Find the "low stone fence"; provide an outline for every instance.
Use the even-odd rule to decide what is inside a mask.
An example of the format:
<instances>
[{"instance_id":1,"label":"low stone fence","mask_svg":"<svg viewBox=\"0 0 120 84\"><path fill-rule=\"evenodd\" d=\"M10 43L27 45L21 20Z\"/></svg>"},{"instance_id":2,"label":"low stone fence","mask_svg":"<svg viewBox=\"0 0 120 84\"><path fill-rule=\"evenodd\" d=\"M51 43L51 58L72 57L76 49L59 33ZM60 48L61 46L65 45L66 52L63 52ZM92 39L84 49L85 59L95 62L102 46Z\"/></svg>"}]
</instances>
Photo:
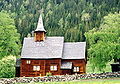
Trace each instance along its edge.
<instances>
[{"instance_id":1,"label":"low stone fence","mask_svg":"<svg viewBox=\"0 0 120 84\"><path fill-rule=\"evenodd\" d=\"M23 77L9 78L11 79L4 78L0 79L0 84L8 84L23 83L27 83L42 82L54 82L69 81L77 80L88 79L97 79L112 78L116 78L114 77L120 78L120 72L105 72L107 73L93 74L84 74L80 75L82 74L68 75L54 76L45 77L47 76L43 77Z\"/></svg>"}]
</instances>

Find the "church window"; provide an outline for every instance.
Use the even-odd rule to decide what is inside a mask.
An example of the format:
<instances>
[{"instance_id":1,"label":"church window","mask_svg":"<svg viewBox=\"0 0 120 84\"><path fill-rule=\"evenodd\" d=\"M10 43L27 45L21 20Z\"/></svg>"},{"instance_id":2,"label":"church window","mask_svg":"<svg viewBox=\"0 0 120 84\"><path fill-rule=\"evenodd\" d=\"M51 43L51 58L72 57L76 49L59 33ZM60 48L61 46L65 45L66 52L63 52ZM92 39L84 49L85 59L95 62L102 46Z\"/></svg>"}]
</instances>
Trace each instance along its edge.
<instances>
[{"instance_id":1,"label":"church window","mask_svg":"<svg viewBox=\"0 0 120 84\"><path fill-rule=\"evenodd\" d=\"M75 72L79 72L79 67L77 66L73 68L74 73Z\"/></svg>"},{"instance_id":2,"label":"church window","mask_svg":"<svg viewBox=\"0 0 120 84\"><path fill-rule=\"evenodd\" d=\"M51 67L50 65L50 70L53 71L57 71L57 65L52 65Z\"/></svg>"},{"instance_id":3,"label":"church window","mask_svg":"<svg viewBox=\"0 0 120 84\"><path fill-rule=\"evenodd\" d=\"M40 66L33 66L33 71L40 71Z\"/></svg>"},{"instance_id":4,"label":"church window","mask_svg":"<svg viewBox=\"0 0 120 84\"><path fill-rule=\"evenodd\" d=\"M29 64L32 62L29 60L27 60L26 63Z\"/></svg>"}]
</instances>

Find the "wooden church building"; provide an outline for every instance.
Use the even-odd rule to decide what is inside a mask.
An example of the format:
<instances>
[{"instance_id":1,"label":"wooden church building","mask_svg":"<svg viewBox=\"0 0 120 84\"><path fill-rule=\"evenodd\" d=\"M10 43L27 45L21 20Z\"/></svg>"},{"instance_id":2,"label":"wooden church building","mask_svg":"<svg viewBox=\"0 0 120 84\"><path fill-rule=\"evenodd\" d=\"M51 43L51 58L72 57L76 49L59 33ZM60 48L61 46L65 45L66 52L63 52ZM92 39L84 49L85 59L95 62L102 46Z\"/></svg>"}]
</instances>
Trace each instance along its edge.
<instances>
[{"instance_id":1,"label":"wooden church building","mask_svg":"<svg viewBox=\"0 0 120 84\"><path fill-rule=\"evenodd\" d=\"M44 76L48 73L50 73L53 75L60 75L73 74L77 73L78 74L82 74L86 73L86 58L85 54L86 48L86 42L64 42L64 37L56 37L58 36L52 37L47 37L46 34L46 30L45 30L43 25L42 16L40 15L38 22L38 24L36 29L34 32L34 37L32 37L24 38L23 46L22 48L21 57L18 62L16 66L17 66L16 71L16 76L18 76L20 72L20 78L21 77L29 77ZM20 71L19 70L20 67Z\"/></svg>"}]
</instances>

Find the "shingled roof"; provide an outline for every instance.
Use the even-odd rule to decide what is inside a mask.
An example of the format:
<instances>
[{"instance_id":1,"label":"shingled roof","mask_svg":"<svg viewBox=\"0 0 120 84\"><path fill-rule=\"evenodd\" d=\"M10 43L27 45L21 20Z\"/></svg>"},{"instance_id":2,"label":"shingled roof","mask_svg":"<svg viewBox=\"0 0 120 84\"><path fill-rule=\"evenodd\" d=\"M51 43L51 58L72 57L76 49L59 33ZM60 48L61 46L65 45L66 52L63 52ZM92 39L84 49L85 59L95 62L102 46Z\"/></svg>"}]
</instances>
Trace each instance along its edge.
<instances>
[{"instance_id":1,"label":"shingled roof","mask_svg":"<svg viewBox=\"0 0 120 84\"><path fill-rule=\"evenodd\" d=\"M85 59L85 52L86 42L73 42L69 43L64 43L63 54L62 60L63 59Z\"/></svg>"},{"instance_id":2,"label":"shingled roof","mask_svg":"<svg viewBox=\"0 0 120 84\"><path fill-rule=\"evenodd\" d=\"M45 41L37 42L35 42L33 37L28 37L30 38L25 38L24 40L21 56L21 58L25 58L38 59L50 59L54 58L69 59L85 59L85 52L86 42L70 42L64 43L64 38L62 37L46 37Z\"/></svg>"},{"instance_id":3,"label":"shingled roof","mask_svg":"<svg viewBox=\"0 0 120 84\"><path fill-rule=\"evenodd\" d=\"M61 65L61 69L72 69L72 62L62 62Z\"/></svg>"},{"instance_id":4,"label":"shingled roof","mask_svg":"<svg viewBox=\"0 0 120 84\"><path fill-rule=\"evenodd\" d=\"M21 56L21 58L26 58L39 59L43 59L58 58L62 58L62 54L63 48L64 38L62 37L46 37L45 41L37 42L35 42L33 37L28 37L30 38L25 38L24 40Z\"/></svg>"}]
</instances>

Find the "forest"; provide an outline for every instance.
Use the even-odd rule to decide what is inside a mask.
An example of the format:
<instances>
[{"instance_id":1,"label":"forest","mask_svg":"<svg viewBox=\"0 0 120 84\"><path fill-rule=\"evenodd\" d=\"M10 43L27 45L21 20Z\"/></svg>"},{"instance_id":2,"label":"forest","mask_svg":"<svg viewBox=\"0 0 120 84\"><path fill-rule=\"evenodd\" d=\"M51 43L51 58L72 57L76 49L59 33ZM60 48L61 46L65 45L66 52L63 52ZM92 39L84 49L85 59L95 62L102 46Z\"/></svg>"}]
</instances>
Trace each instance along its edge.
<instances>
[{"instance_id":1,"label":"forest","mask_svg":"<svg viewBox=\"0 0 120 84\"><path fill-rule=\"evenodd\" d=\"M29 35L33 36L32 32L36 29L38 18L40 14L42 14L44 25L45 28L47 32L47 36L64 36L66 42L77 42L79 41L82 42L86 41L87 43L87 50L88 58L93 66L93 70L95 67L104 72L103 68L106 67L106 63L107 63L113 59L119 59L120 57L120 0L0 0L0 63L2 63L2 59L3 61L6 56L14 55L12 56L20 56L21 49L24 37L26 37ZM1 71L0 73L5 70L0 70ZM6 72L4 75L7 74ZM8 76L11 77L13 76Z\"/></svg>"},{"instance_id":2,"label":"forest","mask_svg":"<svg viewBox=\"0 0 120 84\"><path fill-rule=\"evenodd\" d=\"M120 1L118 0L0 0L0 11L4 10L10 13L14 13L15 15L14 20L15 18L15 25L18 31L19 34L20 32L20 39L22 43L24 37L25 37L30 33L35 30L40 12L42 12L42 17L43 15L45 29L47 30L47 35L50 36L63 36L65 37L65 41L72 41L70 42L77 41L85 41L85 38L84 33L94 28L98 29L101 23L102 23L103 17L110 13L119 12L120 10Z\"/></svg>"}]
</instances>

